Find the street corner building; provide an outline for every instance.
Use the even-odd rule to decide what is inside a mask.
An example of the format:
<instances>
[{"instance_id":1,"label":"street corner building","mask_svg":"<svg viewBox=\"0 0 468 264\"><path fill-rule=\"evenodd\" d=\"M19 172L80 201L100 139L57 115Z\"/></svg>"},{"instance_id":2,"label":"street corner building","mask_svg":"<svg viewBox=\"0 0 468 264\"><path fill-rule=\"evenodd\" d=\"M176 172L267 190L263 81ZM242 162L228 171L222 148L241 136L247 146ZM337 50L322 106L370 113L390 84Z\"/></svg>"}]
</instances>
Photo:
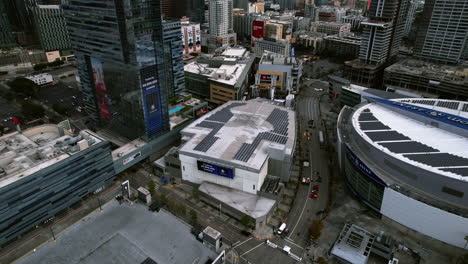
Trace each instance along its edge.
<instances>
[{"instance_id":1,"label":"street corner building","mask_svg":"<svg viewBox=\"0 0 468 264\"><path fill-rule=\"evenodd\" d=\"M257 226L264 225L275 207L285 182L289 181L292 158L296 142L295 112L270 101L257 99L248 101L232 101L224 104L182 130L182 140L184 144L179 150L183 180L200 186L200 194L207 202L217 207L221 206L223 211L228 211L230 215L240 218L247 215L253 218L256 222Z\"/></svg>"},{"instance_id":2,"label":"street corner building","mask_svg":"<svg viewBox=\"0 0 468 264\"><path fill-rule=\"evenodd\" d=\"M57 214L62 210L72 205L88 194L99 190L111 182L115 174L113 164L111 152L111 144L89 130L83 130L76 136L56 125L47 124L27 129L21 133L17 132L8 134L0 138L0 246L12 240Z\"/></svg>"},{"instance_id":3,"label":"street corner building","mask_svg":"<svg viewBox=\"0 0 468 264\"><path fill-rule=\"evenodd\" d=\"M367 97L368 102L357 105L353 108L345 106L338 117L338 142L337 147L340 168L348 186L357 197L371 208L381 214L382 220L405 232L413 230L451 245L463 248L466 243L466 228L468 224L468 196L464 195L468 188L468 102L435 99L403 98L390 100L373 97Z\"/></svg>"}]
</instances>

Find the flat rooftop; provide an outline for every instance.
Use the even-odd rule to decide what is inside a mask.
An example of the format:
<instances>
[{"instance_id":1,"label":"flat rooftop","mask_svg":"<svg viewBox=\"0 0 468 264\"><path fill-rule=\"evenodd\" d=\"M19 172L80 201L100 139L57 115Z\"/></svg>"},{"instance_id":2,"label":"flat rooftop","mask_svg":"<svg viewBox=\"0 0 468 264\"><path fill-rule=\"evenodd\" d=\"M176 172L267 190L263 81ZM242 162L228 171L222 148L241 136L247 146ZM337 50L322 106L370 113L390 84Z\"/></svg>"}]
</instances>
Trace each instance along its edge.
<instances>
[{"instance_id":1,"label":"flat rooftop","mask_svg":"<svg viewBox=\"0 0 468 264\"><path fill-rule=\"evenodd\" d=\"M331 254L347 261L354 264L366 264L369 258L370 253L375 237L373 234L358 226L353 224L345 224L331 252Z\"/></svg>"},{"instance_id":2,"label":"flat rooftop","mask_svg":"<svg viewBox=\"0 0 468 264\"><path fill-rule=\"evenodd\" d=\"M359 135L375 147L388 155L417 167L448 177L462 181L468 181L468 137L462 135L468 134L468 103L456 101L415 98L417 99L400 99L386 100L380 99L375 103L366 104L356 110L352 118L352 123ZM423 123L422 120L412 118L410 114L406 115L391 110L391 107L407 110L412 113L417 113L431 119ZM449 125L444 129L435 126L427 125L431 120ZM430 116L435 114L437 117Z\"/></svg>"},{"instance_id":3,"label":"flat rooftop","mask_svg":"<svg viewBox=\"0 0 468 264\"><path fill-rule=\"evenodd\" d=\"M269 101L259 100L251 100L249 101L232 101L226 103L195 121L181 131L182 135L190 138L178 152L182 154L221 162L233 166L242 166L259 171L272 152L276 155L286 154L291 155L295 140L295 112Z\"/></svg>"},{"instance_id":4,"label":"flat rooftop","mask_svg":"<svg viewBox=\"0 0 468 264\"><path fill-rule=\"evenodd\" d=\"M243 72L246 68L246 64L240 63L232 65L233 64L223 64L218 68L213 67L209 67L209 64L201 63L196 61L188 63L184 67L184 71L202 75L209 77L209 79L218 82L226 84L233 86L237 83ZM236 58L226 58L223 60L232 62Z\"/></svg>"},{"instance_id":5,"label":"flat rooftop","mask_svg":"<svg viewBox=\"0 0 468 264\"><path fill-rule=\"evenodd\" d=\"M215 259L217 254L205 245L196 240L190 232L190 227L177 218L163 210L157 213L149 211L147 207L138 203L130 205L126 203L120 204L115 200L103 206L103 212L94 212L58 235L56 243L51 240L36 251L17 261L18 264L54 263L107 264L138 264L149 258L159 264L204 263L210 258Z\"/></svg>"},{"instance_id":6,"label":"flat rooftop","mask_svg":"<svg viewBox=\"0 0 468 264\"><path fill-rule=\"evenodd\" d=\"M88 130L83 130L76 136L61 128L53 124L44 124L46 125L37 126L26 130L21 133L17 132L11 133L0 137L0 188L5 186L63 160L75 155L88 147L104 141L101 137Z\"/></svg>"},{"instance_id":7,"label":"flat rooftop","mask_svg":"<svg viewBox=\"0 0 468 264\"><path fill-rule=\"evenodd\" d=\"M301 62L297 59L293 57L287 57L283 55L276 53L265 51L263 54L259 64L262 65L296 65L300 63Z\"/></svg>"},{"instance_id":8,"label":"flat rooftop","mask_svg":"<svg viewBox=\"0 0 468 264\"><path fill-rule=\"evenodd\" d=\"M390 72L401 73L419 76L425 76L435 81L440 81L457 83L466 84L468 87L468 65L444 65L413 59L407 59L400 62L394 64L386 68L384 72Z\"/></svg>"},{"instance_id":9,"label":"flat rooftop","mask_svg":"<svg viewBox=\"0 0 468 264\"><path fill-rule=\"evenodd\" d=\"M222 186L207 182L205 182L200 185L199 190L204 193L225 204L241 212L250 216L255 219L263 217L267 215L276 203L276 201L268 198L252 194L228 187Z\"/></svg>"}]
</instances>

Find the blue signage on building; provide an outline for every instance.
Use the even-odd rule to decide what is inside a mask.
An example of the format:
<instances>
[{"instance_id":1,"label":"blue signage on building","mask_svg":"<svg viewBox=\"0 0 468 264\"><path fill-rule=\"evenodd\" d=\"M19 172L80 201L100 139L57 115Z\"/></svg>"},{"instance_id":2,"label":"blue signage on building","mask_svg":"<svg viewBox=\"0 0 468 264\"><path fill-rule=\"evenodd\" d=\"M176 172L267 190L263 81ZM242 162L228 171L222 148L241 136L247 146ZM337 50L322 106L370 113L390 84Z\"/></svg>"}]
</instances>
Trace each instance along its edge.
<instances>
[{"instance_id":1,"label":"blue signage on building","mask_svg":"<svg viewBox=\"0 0 468 264\"><path fill-rule=\"evenodd\" d=\"M443 112L411 104L405 103L398 101L393 101L372 97L368 98L370 99L387 105L401 109L423 116L451 125L464 129L468 129L468 119L458 116Z\"/></svg>"},{"instance_id":2,"label":"blue signage on building","mask_svg":"<svg viewBox=\"0 0 468 264\"><path fill-rule=\"evenodd\" d=\"M234 173L232 168L228 168L212 164L198 160L197 161L198 170L206 172L220 176L232 179L234 178Z\"/></svg>"},{"instance_id":3,"label":"blue signage on building","mask_svg":"<svg viewBox=\"0 0 468 264\"><path fill-rule=\"evenodd\" d=\"M157 77L157 66L151 66L141 70L140 75L141 81L141 85L143 96L143 100L145 112L147 132L148 136L154 135L161 131L163 126L163 112L161 108L161 104L160 89Z\"/></svg>"},{"instance_id":4,"label":"blue signage on building","mask_svg":"<svg viewBox=\"0 0 468 264\"><path fill-rule=\"evenodd\" d=\"M369 168L352 152L348 146L346 146L346 155L351 162L352 163L362 172L369 177L373 178L376 181L381 184L385 186L387 186L387 184L382 180Z\"/></svg>"}]
</instances>

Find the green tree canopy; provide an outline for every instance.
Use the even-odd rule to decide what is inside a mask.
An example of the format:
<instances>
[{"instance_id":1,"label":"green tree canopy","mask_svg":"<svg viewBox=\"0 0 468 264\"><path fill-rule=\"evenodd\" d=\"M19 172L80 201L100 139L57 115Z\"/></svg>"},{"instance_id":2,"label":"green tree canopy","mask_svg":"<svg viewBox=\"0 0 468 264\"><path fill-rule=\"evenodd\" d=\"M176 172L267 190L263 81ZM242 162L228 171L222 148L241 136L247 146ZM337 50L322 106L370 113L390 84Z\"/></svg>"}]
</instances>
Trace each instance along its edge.
<instances>
[{"instance_id":1,"label":"green tree canopy","mask_svg":"<svg viewBox=\"0 0 468 264\"><path fill-rule=\"evenodd\" d=\"M35 97L39 91L40 87L32 81L28 79L20 77L19 77L10 82L9 85L14 92L18 94L22 94L22 95Z\"/></svg>"},{"instance_id":2,"label":"green tree canopy","mask_svg":"<svg viewBox=\"0 0 468 264\"><path fill-rule=\"evenodd\" d=\"M41 105L29 102L24 102L21 107L22 113L26 116L32 117L36 118L43 117L45 113L45 110Z\"/></svg>"}]
</instances>

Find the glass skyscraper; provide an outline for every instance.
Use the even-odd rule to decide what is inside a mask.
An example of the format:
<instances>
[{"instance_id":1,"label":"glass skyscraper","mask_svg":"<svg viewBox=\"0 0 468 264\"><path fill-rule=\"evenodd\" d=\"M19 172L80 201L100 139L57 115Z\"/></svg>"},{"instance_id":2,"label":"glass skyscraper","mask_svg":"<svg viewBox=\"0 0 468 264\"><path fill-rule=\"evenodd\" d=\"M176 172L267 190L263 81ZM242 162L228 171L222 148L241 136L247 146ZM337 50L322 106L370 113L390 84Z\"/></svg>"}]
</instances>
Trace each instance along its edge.
<instances>
[{"instance_id":1,"label":"glass skyscraper","mask_svg":"<svg viewBox=\"0 0 468 264\"><path fill-rule=\"evenodd\" d=\"M100 1L78 0L65 0L63 6L70 38L78 63L78 69L85 100L85 106L92 119L102 128L131 140L137 138L149 140L160 135L169 129L167 105L167 82L164 81L167 73L162 36L162 25L159 0L112 0Z\"/></svg>"}]
</instances>

